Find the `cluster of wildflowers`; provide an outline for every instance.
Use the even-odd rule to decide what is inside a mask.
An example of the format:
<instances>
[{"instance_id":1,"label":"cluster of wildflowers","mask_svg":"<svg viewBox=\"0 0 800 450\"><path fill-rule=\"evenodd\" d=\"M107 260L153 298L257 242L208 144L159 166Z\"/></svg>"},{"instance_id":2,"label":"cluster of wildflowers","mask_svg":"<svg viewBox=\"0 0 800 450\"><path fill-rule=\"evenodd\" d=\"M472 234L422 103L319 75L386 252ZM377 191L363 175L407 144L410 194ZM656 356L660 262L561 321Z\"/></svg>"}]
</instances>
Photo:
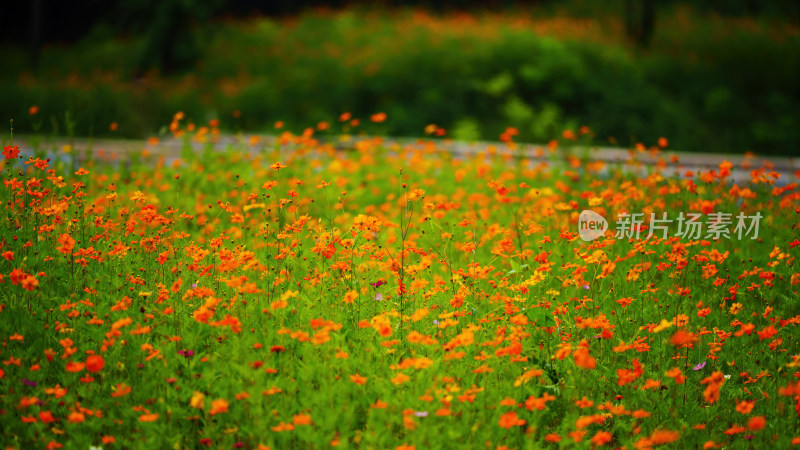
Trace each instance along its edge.
<instances>
[{"instance_id":1,"label":"cluster of wildflowers","mask_svg":"<svg viewBox=\"0 0 800 450\"><path fill-rule=\"evenodd\" d=\"M358 139L351 151L336 152L307 130L298 136L285 131L274 144L251 138L226 153L185 154L172 161L149 154L128 169L102 162L102 154L82 167L33 157L10 145L3 153L0 223L0 437L9 448L334 447L451 448L467 436L480 436L481 447L520 448L571 445L646 448L669 444L682 447L787 446L800 443L800 356L796 352L800 316L792 301L800 289L796 227L800 196L794 179L779 187L767 169L755 169L748 187L731 185L725 176L697 174L704 187L700 195L694 178L634 177L612 168L599 178L604 163L575 161L557 171L544 162L514 160L495 150L459 159L438 150L436 141L388 148L377 138ZM620 218L617 229L626 239L613 239L610 233L585 242L576 232L582 209ZM192 127L181 114L169 126L177 139L214 141L218 123ZM696 213L677 216L681 236L666 236L664 210L700 211L708 219L698 232ZM386 115L376 114L369 121L383 123Z\"/></svg>"}]
</instances>

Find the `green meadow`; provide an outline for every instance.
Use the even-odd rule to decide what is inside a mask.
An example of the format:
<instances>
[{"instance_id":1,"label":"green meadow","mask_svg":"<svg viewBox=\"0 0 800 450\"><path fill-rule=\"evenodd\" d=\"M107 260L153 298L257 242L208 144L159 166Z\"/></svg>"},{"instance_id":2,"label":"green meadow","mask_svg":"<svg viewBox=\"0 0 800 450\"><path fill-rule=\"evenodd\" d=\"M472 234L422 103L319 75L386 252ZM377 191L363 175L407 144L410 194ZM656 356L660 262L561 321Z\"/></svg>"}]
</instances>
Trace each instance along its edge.
<instances>
[{"instance_id":1,"label":"green meadow","mask_svg":"<svg viewBox=\"0 0 800 450\"><path fill-rule=\"evenodd\" d=\"M546 448L785 448L799 443L800 393L798 339L798 173L780 179L760 158L691 173L634 173L625 167L574 155L566 165L556 156L574 141L562 137L541 150L542 159L514 158L514 133L507 131L505 143L467 157L444 151L435 125L428 127L429 137L405 146L366 136L353 137L338 149L317 139L312 128L301 134L283 133L273 145L245 135L222 152L211 147L218 127L235 126L225 120L207 123L177 114L168 129L185 144L180 156L167 158L146 147L120 162L82 149L20 149L10 142L3 149L0 224L0 439L7 448ZM579 214L589 209L609 219L609 230L593 241L579 237ZM335 124L336 132L360 118L362 130L377 132L392 128L393 115L353 116ZM701 227L693 233L677 220L664 230L651 228L650 213L659 218L695 217ZM632 162L645 153L670 158L666 140L631 151ZM643 214L643 223L621 228L623 213ZM752 179L733 184L729 173L743 167ZM562 135L577 138L590 131L576 129ZM738 226L738 214L748 217L745 230Z\"/></svg>"}]
</instances>

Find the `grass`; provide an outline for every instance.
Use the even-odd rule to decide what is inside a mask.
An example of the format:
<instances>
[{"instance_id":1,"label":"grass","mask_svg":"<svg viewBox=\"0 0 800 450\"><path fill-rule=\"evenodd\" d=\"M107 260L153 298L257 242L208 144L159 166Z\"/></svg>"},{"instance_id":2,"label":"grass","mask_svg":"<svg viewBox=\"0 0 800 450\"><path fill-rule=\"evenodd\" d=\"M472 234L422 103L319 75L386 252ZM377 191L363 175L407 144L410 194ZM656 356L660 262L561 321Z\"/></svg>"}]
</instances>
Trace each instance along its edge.
<instances>
[{"instance_id":1,"label":"grass","mask_svg":"<svg viewBox=\"0 0 800 450\"><path fill-rule=\"evenodd\" d=\"M316 142L313 135L284 134L274 146L244 140L223 152L189 150L192 140L207 141L213 132L188 131L180 114L169 128L187 143L181 156L167 159L144 150L120 165L96 155L79 163L80 148L67 155L46 147L33 150L44 160L6 146L3 161L0 309L0 434L7 447L213 448L394 448L557 448L571 446L782 448L798 443L798 304L796 175L779 188L769 170L746 161L754 179L740 186L728 182L729 165L687 177L632 174L594 161L572 157L569 166L511 160L498 151L460 159L437 149L437 140L424 141L420 147L388 148L378 139L364 138L344 152ZM762 214L758 238L683 239L670 227L668 239L614 239L615 219L621 212L663 213L677 219L679 213L699 213L706 224L713 212ZM587 243L578 237L578 214L589 208L612 222L604 237ZM378 130L383 122L363 124Z\"/></svg>"}]
</instances>

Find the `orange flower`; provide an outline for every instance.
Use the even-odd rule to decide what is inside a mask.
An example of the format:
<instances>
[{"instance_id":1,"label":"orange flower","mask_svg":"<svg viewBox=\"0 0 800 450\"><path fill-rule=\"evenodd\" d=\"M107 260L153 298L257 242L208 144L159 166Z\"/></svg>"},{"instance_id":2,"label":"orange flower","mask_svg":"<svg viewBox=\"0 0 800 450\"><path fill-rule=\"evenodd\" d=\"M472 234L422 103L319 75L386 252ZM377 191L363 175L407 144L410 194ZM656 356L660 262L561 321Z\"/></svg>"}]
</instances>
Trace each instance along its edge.
<instances>
[{"instance_id":1,"label":"orange flower","mask_svg":"<svg viewBox=\"0 0 800 450\"><path fill-rule=\"evenodd\" d=\"M583 438L587 433L585 430L578 430L568 433L568 435L573 441L573 442L577 443L581 442Z\"/></svg>"},{"instance_id":2,"label":"orange flower","mask_svg":"<svg viewBox=\"0 0 800 450\"><path fill-rule=\"evenodd\" d=\"M346 293L343 300L344 303L351 304L357 299L359 295L357 291L351 290Z\"/></svg>"},{"instance_id":3,"label":"orange flower","mask_svg":"<svg viewBox=\"0 0 800 450\"><path fill-rule=\"evenodd\" d=\"M556 443L560 442L563 438L558 434L554 433L550 433L545 436L545 441L550 442Z\"/></svg>"},{"instance_id":4,"label":"orange flower","mask_svg":"<svg viewBox=\"0 0 800 450\"><path fill-rule=\"evenodd\" d=\"M20 400L19 407L20 408L26 408L33 405L37 404L40 400L36 397L24 397Z\"/></svg>"},{"instance_id":5,"label":"orange flower","mask_svg":"<svg viewBox=\"0 0 800 450\"><path fill-rule=\"evenodd\" d=\"M754 416L748 421L747 428L752 431L758 431L763 429L766 425L766 420L764 416Z\"/></svg>"},{"instance_id":6,"label":"orange flower","mask_svg":"<svg viewBox=\"0 0 800 450\"><path fill-rule=\"evenodd\" d=\"M387 337L391 335L392 333L392 329L390 325L386 324L381 324L379 327L378 331L381 337Z\"/></svg>"},{"instance_id":7,"label":"orange flower","mask_svg":"<svg viewBox=\"0 0 800 450\"><path fill-rule=\"evenodd\" d=\"M211 406L209 413L211 415L215 415L221 413L223 413L228 411L229 402L226 400L221 398L216 400L212 401Z\"/></svg>"},{"instance_id":8,"label":"orange flower","mask_svg":"<svg viewBox=\"0 0 800 450\"><path fill-rule=\"evenodd\" d=\"M590 400L585 396L583 396L582 399L575 401L575 405L582 409L585 408L592 407L594 404L594 402Z\"/></svg>"},{"instance_id":9,"label":"orange flower","mask_svg":"<svg viewBox=\"0 0 800 450\"><path fill-rule=\"evenodd\" d=\"M502 406L512 406L516 405L516 400L512 399L514 398L507 397L501 401L500 404Z\"/></svg>"},{"instance_id":10,"label":"orange flower","mask_svg":"<svg viewBox=\"0 0 800 450\"><path fill-rule=\"evenodd\" d=\"M61 387L59 383L55 387L51 388L46 388L45 391L48 395L54 395L56 399L62 398L68 392L66 388Z\"/></svg>"},{"instance_id":11,"label":"orange flower","mask_svg":"<svg viewBox=\"0 0 800 450\"><path fill-rule=\"evenodd\" d=\"M24 277L26 276L25 272L20 269L14 269L10 272L9 277L13 285L19 285Z\"/></svg>"},{"instance_id":12,"label":"orange flower","mask_svg":"<svg viewBox=\"0 0 800 450\"><path fill-rule=\"evenodd\" d=\"M366 384L367 378L360 375L361 374L356 373L356 374L350 376L351 381L355 383L355 384L364 385Z\"/></svg>"},{"instance_id":13,"label":"orange flower","mask_svg":"<svg viewBox=\"0 0 800 450\"><path fill-rule=\"evenodd\" d=\"M644 369L637 359L633 359L633 369L617 369L618 382L617 383L619 386L623 386L636 380L644 373Z\"/></svg>"},{"instance_id":14,"label":"orange flower","mask_svg":"<svg viewBox=\"0 0 800 450\"><path fill-rule=\"evenodd\" d=\"M58 244L60 244L60 247L58 247L58 251L65 255L69 255L74 247L76 240L69 235L70 234L62 233L58 239Z\"/></svg>"},{"instance_id":15,"label":"orange flower","mask_svg":"<svg viewBox=\"0 0 800 450\"><path fill-rule=\"evenodd\" d=\"M105 362L102 356L98 355L90 355L86 361L86 369L91 373L96 373L103 369Z\"/></svg>"},{"instance_id":16,"label":"orange flower","mask_svg":"<svg viewBox=\"0 0 800 450\"><path fill-rule=\"evenodd\" d=\"M689 346L690 348L693 343L697 342L697 337L692 333L686 331L681 329L674 333L670 339L671 344L679 348L681 348L685 346Z\"/></svg>"},{"instance_id":17,"label":"orange flower","mask_svg":"<svg viewBox=\"0 0 800 450\"><path fill-rule=\"evenodd\" d=\"M67 372L71 372L74 373L82 371L84 369L85 365L84 363L70 361L66 364L65 369Z\"/></svg>"},{"instance_id":18,"label":"orange flower","mask_svg":"<svg viewBox=\"0 0 800 450\"><path fill-rule=\"evenodd\" d=\"M398 372L397 375L393 376L391 380L393 384L402 384L411 379L412 378L402 372Z\"/></svg>"},{"instance_id":19,"label":"orange flower","mask_svg":"<svg viewBox=\"0 0 800 450\"><path fill-rule=\"evenodd\" d=\"M742 414L748 414L753 410L755 403L755 401L740 401L742 402L738 402L736 407L736 411Z\"/></svg>"},{"instance_id":20,"label":"orange flower","mask_svg":"<svg viewBox=\"0 0 800 450\"><path fill-rule=\"evenodd\" d=\"M678 384L682 384L685 382L686 378L682 373L680 369L676 367L669 370L666 374L669 377L673 378L677 385Z\"/></svg>"},{"instance_id":21,"label":"orange flower","mask_svg":"<svg viewBox=\"0 0 800 450\"><path fill-rule=\"evenodd\" d=\"M571 348L569 344L562 344L564 345L560 346L558 350L556 351L555 356L557 359L562 360L569 356L571 352Z\"/></svg>"},{"instance_id":22,"label":"orange flower","mask_svg":"<svg viewBox=\"0 0 800 450\"><path fill-rule=\"evenodd\" d=\"M586 369L594 369L596 366L596 360L589 354L588 343L589 342L583 341L580 347L573 352L573 357L577 366Z\"/></svg>"},{"instance_id":23,"label":"orange flower","mask_svg":"<svg viewBox=\"0 0 800 450\"><path fill-rule=\"evenodd\" d=\"M556 397L546 392L539 398L531 396L525 401L525 406L529 411L534 409L539 410L545 410L547 401L551 401L556 399Z\"/></svg>"},{"instance_id":24,"label":"orange flower","mask_svg":"<svg viewBox=\"0 0 800 450\"><path fill-rule=\"evenodd\" d=\"M604 445L612 440L612 434L606 431L598 431L591 440L592 443L597 446L601 446Z\"/></svg>"},{"instance_id":25,"label":"orange flower","mask_svg":"<svg viewBox=\"0 0 800 450\"><path fill-rule=\"evenodd\" d=\"M508 429L515 426L520 426L525 425L526 421L519 418L516 412L512 411L504 414L500 417L499 421L499 425L504 428Z\"/></svg>"},{"instance_id":26,"label":"orange flower","mask_svg":"<svg viewBox=\"0 0 800 450\"><path fill-rule=\"evenodd\" d=\"M661 385L661 381L648 378L642 388L640 389L645 390L659 388Z\"/></svg>"},{"instance_id":27,"label":"orange flower","mask_svg":"<svg viewBox=\"0 0 800 450\"><path fill-rule=\"evenodd\" d=\"M152 422L156 421L159 417L159 414L155 413L148 413L140 416L139 417L139 421L142 422Z\"/></svg>"},{"instance_id":28,"label":"orange flower","mask_svg":"<svg viewBox=\"0 0 800 450\"><path fill-rule=\"evenodd\" d=\"M67 418L69 422L76 423L80 423L85 421L85 415L80 412L74 411L69 414L68 418Z\"/></svg>"},{"instance_id":29,"label":"orange flower","mask_svg":"<svg viewBox=\"0 0 800 450\"><path fill-rule=\"evenodd\" d=\"M784 387L779 387L778 391L779 395L784 396L793 396L800 395L800 381L793 384L791 383Z\"/></svg>"},{"instance_id":30,"label":"orange flower","mask_svg":"<svg viewBox=\"0 0 800 450\"><path fill-rule=\"evenodd\" d=\"M32 291L40 284L37 278L32 275L26 274L24 278L21 281L21 287L26 290Z\"/></svg>"},{"instance_id":31,"label":"orange flower","mask_svg":"<svg viewBox=\"0 0 800 450\"><path fill-rule=\"evenodd\" d=\"M677 441L680 437L680 433L675 431L667 430L656 430L647 438L643 438L635 443L635 448L645 448Z\"/></svg>"},{"instance_id":32,"label":"orange flower","mask_svg":"<svg viewBox=\"0 0 800 450\"><path fill-rule=\"evenodd\" d=\"M293 415L293 424L296 425L309 425L313 422L312 421L311 415L305 414L300 414L296 415Z\"/></svg>"},{"instance_id":33,"label":"orange flower","mask_svg":"<svg viewBox=\"0 0 800 450\"><path fill-rule=\"evenodd\" d=\"M731 435L742 433L747 430L745 428L738 425L734 425L723 432L724 434Z\"/></svg>"},{"instance_id":34,"label":"orange flower","mask_svg":"<svg viewBox=\"0 0 800 450\"><path fill-rule=\"evenodd\" d=\"M277 432L286 431L290 431L294 429L294 425L290 423L288 423L280 422L279 425L275 426L271 428L272 430Z\"/></svg>"},{"instance_id":35,"label":"orange flower","mask_svg":"<svg viewBox=\"0 0 800 450\"><path fill-rule=\"evenodd\" d=\"M123 383L118 383L111 393L111 398L116 398L124 396L131 392L131 387Z\"/></svg>"},{"instance_id":36,"label":"orange flower","mask_svg":"<svg viewBox=\"0 0 800 450\"><path fill-rule=\"evenodd\" d=\"M6 159L13 159L17 158L20 152L19 147L17 146L5 146L4 149L3 154Z\"/></svg>"},{"instance_id":37,"label":"orange flower","mask_svg":"<svg viewBox=\"0 0 800 450\"><path fill-rule=\"evenodd\" d=\"M719 392L721 388L725 381L723 372L717 371L710 376L706 378L701 381L702 384L706 384L707 386L703 393L704 397L708 403L715 403L719 398Z\"/></svg>"}]
</instances>

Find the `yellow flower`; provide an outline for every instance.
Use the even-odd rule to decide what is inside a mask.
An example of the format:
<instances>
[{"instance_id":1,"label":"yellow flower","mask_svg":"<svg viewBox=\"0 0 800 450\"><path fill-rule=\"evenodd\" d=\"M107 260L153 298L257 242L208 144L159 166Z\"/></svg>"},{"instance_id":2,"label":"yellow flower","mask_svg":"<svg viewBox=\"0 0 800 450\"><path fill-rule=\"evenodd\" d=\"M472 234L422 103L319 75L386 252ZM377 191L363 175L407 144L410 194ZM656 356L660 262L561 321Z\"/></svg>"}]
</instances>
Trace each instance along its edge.
<instances>
[{"instance_id":1,"label":"yellow flower","mask_svg":"<svg viewBox=\"0 0 800 450\"><path fill-rule=\"evenodd\" d=\"M195 391L192 396L190 400L190 406L197 409L203 409L204 407L205 396L202 392Z\"/></svg>"},{"instance_id":2,"label":"yellow flower","mask_svg":"<svg viewBox=\"0 0 800 450\"><path fill-rule=\"evenodd\" d=\"M260 208L261 209L265 208L265 204L263 203L257 203L255 204L249 204L245 206L244 206L243 210L246 212L251 210L254 209Z\"/></svg>"},{"instance_id":3,"label":"yellow flower","mask_svg":"<svg viewBox=\"0 0 800 450\"><path fill-rule=\"evenodd\" d=\"M654 333L657 333L671 327L673 325L672 321L667 321L666 319L662 319L660 323L653 330Z\"/></svg>"}]
</instances>

